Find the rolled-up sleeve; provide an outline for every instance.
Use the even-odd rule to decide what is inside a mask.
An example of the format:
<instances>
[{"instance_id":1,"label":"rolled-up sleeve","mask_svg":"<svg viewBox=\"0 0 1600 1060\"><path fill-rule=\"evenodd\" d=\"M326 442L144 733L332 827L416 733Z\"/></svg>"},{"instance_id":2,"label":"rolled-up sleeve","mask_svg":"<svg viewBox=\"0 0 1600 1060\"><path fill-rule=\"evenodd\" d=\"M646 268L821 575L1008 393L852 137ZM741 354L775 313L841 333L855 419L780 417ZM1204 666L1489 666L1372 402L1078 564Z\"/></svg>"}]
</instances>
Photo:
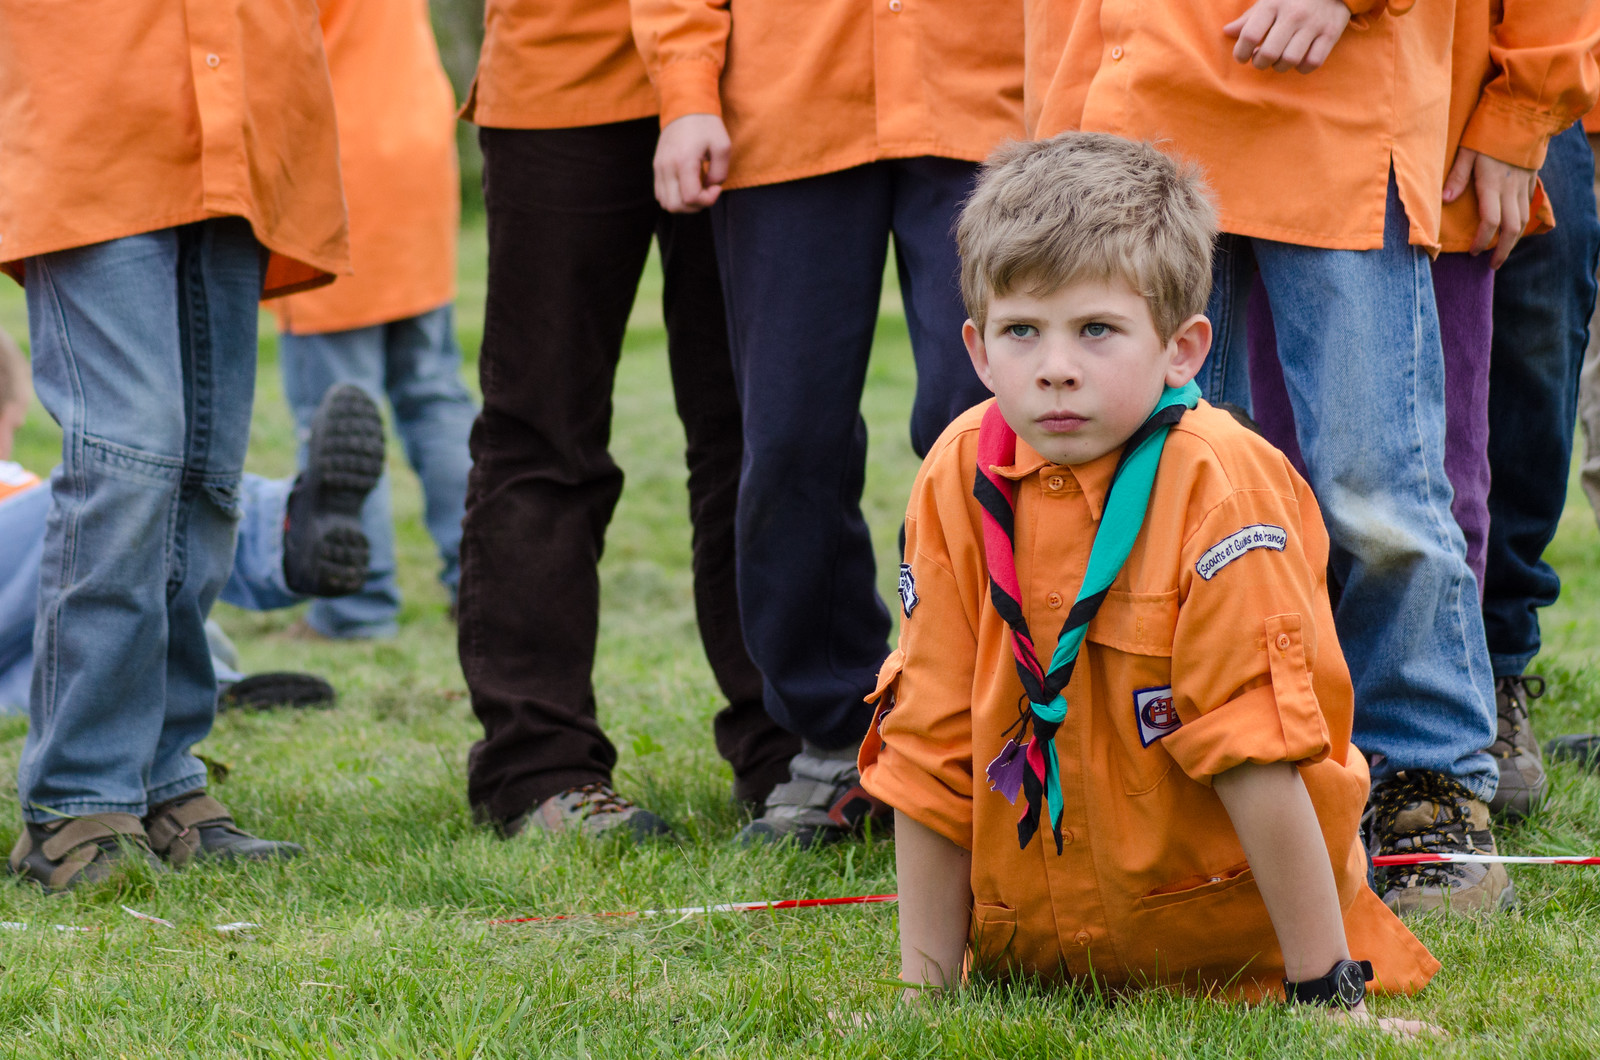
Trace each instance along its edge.
<instances>
[{"instance_id":1,"label":"rolled-up sleeve","mask_svg":"<svg viewBox=\"0 0 1600 1060\"><path fill-rule=\"evenodd\" d=\"M1318 648L1313 614L1319 582L1318 565L1326 562L1325 533L1320 525L1305 527L1298 498L1268 488L1233 492L1207 514L1185 545L1180 578L1180 615L1174 638L1173 694L1181 726L1163 739L1163 747L1190 777L1202 783L1242 763L1314 762L1326 757L1331 749L1329 730L1312 681Z\"/></svg>"}]
</instances>

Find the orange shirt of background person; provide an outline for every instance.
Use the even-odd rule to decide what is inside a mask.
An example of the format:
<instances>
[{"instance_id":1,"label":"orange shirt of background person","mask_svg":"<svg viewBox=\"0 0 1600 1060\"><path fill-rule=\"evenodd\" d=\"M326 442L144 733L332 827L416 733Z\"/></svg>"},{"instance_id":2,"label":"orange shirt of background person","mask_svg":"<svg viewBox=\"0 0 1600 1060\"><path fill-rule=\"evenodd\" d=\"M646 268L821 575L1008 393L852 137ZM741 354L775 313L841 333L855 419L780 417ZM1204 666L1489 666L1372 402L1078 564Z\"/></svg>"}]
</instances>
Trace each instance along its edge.
<instances>
[{"instance_id":1,"label":"orange shirt of background person","mask_svg":"<svg viewBox=\"0 0 1600 1060\"><path fill-rule=\"evenodd\" d=\"M440 60L425 0L321 0L321 18L338 122L339 146L348 211L353 274L324 289L274 302L281 328L299 334L347 330L418 316L454 300L459 213L459 176L455 139L454 95Z\"/></svg>"},{"instance_id":2,"label":"orange shirt of background person","mask_svg":"<svg viewBox=\"0 0 1600 1060\"><path fill-rule=\"evenodd\" d=\"M662 127L687 114L720 115L732 144L727 189L793 180L837 171L879 160L928 156L981 162L1000 141L1022 135L1022 12L1014 0L808 0L786 3L773 0L730 8L729 0L633 0L634 34L659 96Z\"/></svg>"},{"instance_id":3,"label":"orange shirt of background person","mask_svg":"<svg viewBox=\"0 0 1600 1060\"><path fill-rule=\"evenodd\" d=\"M248 219L257 240L271 251L262 292L270 296L324 283L350 268L331 91L314 0L124 0L116 4L73 5L23 0L0 0L0 268L22 283L25 258L223 216Z\"/></svg>"},{"instance_id":4,"label":"orange shirt of background person","mask_svg":"<svg viewBox=\"0 0 1600 1060\"><path fill-rule=\"evenodd\" d=\"M483 127L522 129L568 128L620 122L656 115L656 97L634 43L627 0L486 0L484 39L477 72L460 117Z\"/></svg>"},{"instance_id":5,"label":"orange shirt of background person","mask_svg":"<svg viewBox=\"0 0 1600 1060\"><path fill-rule=\"evenodd\" d=\"M1219 205L1223 232L1320 248L1365 250L1381 247L1391 164L1408 219L1411 244L1437 248L1449 104L1454 3L1431 0L1411 6L1346 0L1356 14L1322 65L1309 74L1258 69L1233 57L1234 40L1222 29L1252 6L1248 0L1172 0L1163 4L1125 0L1026 0L1029 130L1042 138L1069 129L1100 131L1161 143L1164 151L1202 163Z\"/></svg>"},{"instance_id":6,"label":"orange shirt of background person","mask_svg":"<svg viewBox=\"0 0 1600 1060\"><path fill-rule=\"evenodd\" d=\"M1590 0L1539 0L1506 4L1492 0L1457 0L1446 164L1463 148L1534 172L1543 166L1548 141L1590 110L1600 92L1600 70L1592 53L1600 41L1600 3ZM1442 251L1465 252L1472 248L1480 219L1478 198L1469 185L1464 194L1443 206L1440 237ZM1556 221L1540 188L1535 194L1527 235L1545 231Z\"/></svg>"},{"instance_id":7,"label":"orange shirt of background person","mask_svg":"<svg viewBox=\"0 0 1600 1060\"><path fill-rule=\"evenodd\" d=\"M1282 995L1283 963L1276 936L1239 839L1210 779L1244 763L1296 763L1323 830L1352 957L1373 961L1378 991L1412 993L1426 984L1440 965L1370 889L1358 825L1370 782L1366 760L1350 743L1354 697L1326 594L1327 535L1310 489L1277 450L1205 402L1184 416L1167 438L1142 531L1092 622L1065 695L1071 707L1056 737L1065 803L1062 854L1044 826L1025 850L1018 847L1018 808L987 786L984 770L1014 732L1023 695L1006 624L991 602L980 504L973 495L978 434L989 401L958 417L930 453L912 490L904 531L916 599L875 691L878 710L858 758L865 789L971 854L973 969L1079 979L1108 987L1170 984L1251 999ZM1019 438L1013 465L994 470L1017 483L1015 558L1025 618L1036 635L1054 637L1079 590L1120 449L1078 466L1053 465ZM1258 529L1282 535L1264 547L1228 548Z\"/></svg>"}]
</instances>

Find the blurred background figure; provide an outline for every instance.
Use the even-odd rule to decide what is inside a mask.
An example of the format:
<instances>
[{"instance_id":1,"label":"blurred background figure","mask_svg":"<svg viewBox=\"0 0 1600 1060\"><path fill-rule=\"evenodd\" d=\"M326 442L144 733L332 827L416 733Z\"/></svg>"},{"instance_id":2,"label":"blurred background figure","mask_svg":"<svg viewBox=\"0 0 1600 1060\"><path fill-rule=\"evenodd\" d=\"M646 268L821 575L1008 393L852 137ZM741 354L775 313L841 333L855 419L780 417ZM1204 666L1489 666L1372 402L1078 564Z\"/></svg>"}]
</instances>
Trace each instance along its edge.
<instances>
[{"instance_id":1,"label":"blurred background figure","mask_svg":"<svg viewBox=\"0 0 1600 1060\"><path fill-rule=\"evenodd\" d=\"M329 287L277 301L283 387L304 443L314 411L331 385L352 382L391 406L395 431L423 487L425 523L441 559L440 578L455 605L462 517L470 459L467 439L477 410L459 375L461 358L453 322L459 201L453 92L440 61L425 0L320 0L321 20L334 92L354 273ZM395 635L400 604L389 483L386 475L366 501L361 522L372 552L365 586L352 595L315 602L305 617L311 631L329 638L375 638Z\"/></svg>"}]
</instances>

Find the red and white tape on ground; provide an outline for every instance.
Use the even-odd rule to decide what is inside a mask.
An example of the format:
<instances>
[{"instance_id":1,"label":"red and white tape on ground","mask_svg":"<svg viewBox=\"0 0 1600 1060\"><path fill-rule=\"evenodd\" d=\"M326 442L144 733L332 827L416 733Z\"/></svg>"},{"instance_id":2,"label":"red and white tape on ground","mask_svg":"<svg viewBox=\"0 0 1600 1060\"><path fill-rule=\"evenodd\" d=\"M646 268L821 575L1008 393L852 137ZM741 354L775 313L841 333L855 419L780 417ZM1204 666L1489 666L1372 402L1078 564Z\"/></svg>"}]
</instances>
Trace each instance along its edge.
<instances>
[{"instance_id":1,"label":"red and white tape on ground","mask_svg":"<svg viewBox=\"0 0 1600 1060\"><path fill-rule=\"evenodd\" d=\"M1372 858L1375 867L1396 867L1444 863L1500 864L1513 865L1600 865L1600 857L1556 856L1515 856L1439 853L1418 853L1414 854L1379 855Z\"/></svg>"}]
</instances>

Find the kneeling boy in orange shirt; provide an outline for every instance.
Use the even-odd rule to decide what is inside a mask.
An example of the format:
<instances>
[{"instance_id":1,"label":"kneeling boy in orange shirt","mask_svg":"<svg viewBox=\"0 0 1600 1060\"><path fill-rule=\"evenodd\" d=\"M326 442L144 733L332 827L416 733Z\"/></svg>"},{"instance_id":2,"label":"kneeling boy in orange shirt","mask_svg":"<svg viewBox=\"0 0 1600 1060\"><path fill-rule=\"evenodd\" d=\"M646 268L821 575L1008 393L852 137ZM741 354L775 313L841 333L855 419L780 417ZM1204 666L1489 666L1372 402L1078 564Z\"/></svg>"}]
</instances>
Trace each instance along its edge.
<instances>
[{"instance_id":1,"label":"kneeling boy in orange shirt","mask_svg":"<svg viewBox=\"0 0 1600 1060\"><path fill-rule=\"evenodd\" d=\"M956 419L930 452L913 489L907 516L900 645L879 676L876 716L859 758L864 787L895 808L903 980L918 987L949 984L967 958L973 971L1093 980L1108 987L1162 985L1239 997L1289 996L1362 1010L1367 981L1383 992L1420 991L1440 965L1368 887L1368 860L1356 833L1369 786L1367 762L1350 743L1353 696L1326 593L1328 538L1312 492L1277 449L1201 399L1192 381L1210 347L1211 326L1205 315L1216 217L1199 177L1150 146L1103 134L1065 134L1052 140L1008 146L991 159L959 223L966 344L977 372L997 397ZM1064 621L1052 658L1046 639Z\"/></svg>"}]
</instances>

